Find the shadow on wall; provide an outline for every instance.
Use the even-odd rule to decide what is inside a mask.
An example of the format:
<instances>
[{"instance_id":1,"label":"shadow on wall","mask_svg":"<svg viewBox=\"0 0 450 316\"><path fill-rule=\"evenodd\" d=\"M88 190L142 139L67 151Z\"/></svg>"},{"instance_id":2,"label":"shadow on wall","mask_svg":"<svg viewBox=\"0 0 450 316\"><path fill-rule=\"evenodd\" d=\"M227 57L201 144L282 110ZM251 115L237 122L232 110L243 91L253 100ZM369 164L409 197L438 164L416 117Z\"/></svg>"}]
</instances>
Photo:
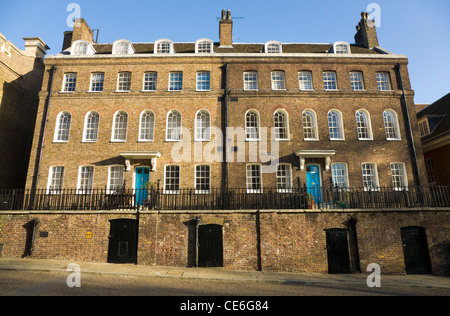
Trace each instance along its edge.
<instances>
[{"instance_id":1,"label":"shadow on wall","mask_svg":"<svg viewBox=\"0 0 450 316\"><path fill-rule=\"evenodd\" d=\"M13 81L3 83L3 94L0 106L0 147L2 151L0 158L0 188L13 189L20 189L25 187L25 185L34 131L39 103L39 91L42 85L42 77L44 66L42 60L36 59L34 65L33 70Z\"/></svg>"}]
</instances>

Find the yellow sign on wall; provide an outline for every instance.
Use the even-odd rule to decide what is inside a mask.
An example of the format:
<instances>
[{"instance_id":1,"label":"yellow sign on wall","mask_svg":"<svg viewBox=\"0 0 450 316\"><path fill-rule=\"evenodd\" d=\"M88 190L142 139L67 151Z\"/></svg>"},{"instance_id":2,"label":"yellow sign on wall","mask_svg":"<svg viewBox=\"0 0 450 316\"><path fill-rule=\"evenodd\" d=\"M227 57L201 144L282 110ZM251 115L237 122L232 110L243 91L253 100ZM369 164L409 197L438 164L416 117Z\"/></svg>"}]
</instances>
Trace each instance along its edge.
<instances>
[{"instance_id":1,"label":"yellow sign on wall","mask_svg":"<svg viewBox=\"0 0 450 316\"><path fill-rule=\"evenodd\" d=\"M86 237L87 239L91 239L92 237L92 233L90 232L86 232Z\"/></svg>"}]
</instances>

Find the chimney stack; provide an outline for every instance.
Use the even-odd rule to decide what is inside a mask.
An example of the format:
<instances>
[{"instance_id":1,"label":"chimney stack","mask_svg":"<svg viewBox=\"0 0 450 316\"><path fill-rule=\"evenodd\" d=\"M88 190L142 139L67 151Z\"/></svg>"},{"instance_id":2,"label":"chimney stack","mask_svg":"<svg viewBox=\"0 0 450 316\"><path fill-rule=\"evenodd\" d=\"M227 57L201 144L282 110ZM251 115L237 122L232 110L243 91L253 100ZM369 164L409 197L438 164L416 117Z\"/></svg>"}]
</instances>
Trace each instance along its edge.
<instances>
[{"instance_id":1,"label":"chimney stack","mask_svg":"<svg viewBox=\"0 0 450 316\"><path fill-rule=\"evenodd\" d=\"M375 21L369 19L369 13L365 12L361 13L362 18L356 28L357 32L355 36L355 43L364 44L367 48L371 49L379 45L377 34L375 26Z\"/></svg>"},{"instance_id":2,"label":"chimney stack","mask_svg":"<svg viewBox=\"0 0 450 316\"><path fill-rule=\"evenodd\" d=\"M64 32L64 34L63 51L71 47L73 42L80 40L88 41L88 42L92 43L94 42L93 37L93 32L85 20L81 18L82 19L75 19L74 22L74 26L73 31L68 31Z\"/></svg>"},{"instance_id":3,"label":"chimney stack","mask_svg":"<svg viewBox=\"0 0 450 316\"><path fill-rule=\"evenodd\" d=\"M25 53L29 56L31 56L37 58L44 59L46 53L50 48L46 45L44 41L38 37L28 37L23 39L25 42Z\"/></svg>"},{"instance_id":4,"label":"chimney stack","mask_svg":"<svg viewBox=\"0 0 450 316\"><path fill-rule=\"evenodd\" d=\"M220 43L220 47L227 47L231 48L233 46L232 33L233 26L233 22L231 18L231 14L230 10L226 11L222 9L221 19L219 23L219 31Z\"/></svg>"}]
</instances>

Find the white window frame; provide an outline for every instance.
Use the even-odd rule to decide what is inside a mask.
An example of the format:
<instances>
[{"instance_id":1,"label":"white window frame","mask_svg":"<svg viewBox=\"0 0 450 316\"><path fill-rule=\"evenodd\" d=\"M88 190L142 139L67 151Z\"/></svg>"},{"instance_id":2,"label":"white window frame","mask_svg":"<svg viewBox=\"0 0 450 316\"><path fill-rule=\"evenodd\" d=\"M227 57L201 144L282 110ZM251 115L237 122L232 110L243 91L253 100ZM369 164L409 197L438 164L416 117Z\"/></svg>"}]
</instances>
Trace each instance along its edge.
<instances>
[{"instance_id":1,"label":"white window frame","mask_svg":"<svg viewBox=\"0 0 450 316\"><path fill-rule=\"evenodd\" d=\"M314 91L313 80L311 71L299 71L298 74L299 86L299 90L302 91ZM310 88L305 88L305 85L310 85ZM306 78L307 80L304 79Z\"/></svg>"},{"instance_id":2,"label":"white window frame","mask_svg":"<svg viewBox=\"0 0 450 316\"><path fill-rule=\"evenodd\" d=\"M176 110L170 110L167 115L166 120L166 142L177 142L181 141L182 127L182 115L180 111ZM169 119L171 114L175 114L179 115L179 126L173 126L174 122L173 121L169 122ZM170 122L171 126L168 126ZM178 131L175 130L178 129ZM175 132L176 134L173 133Z\"/></svg>"},{"instance_id":3,"label":"white window frame","mask_svg":"<svg viewBox=\"0 0 450 316\"><path fill-rule=\"evenodd\" d=\"M359 71L353 71L349 73L352 91L365 91L364 77L363 72Z\"/></svg>"},{"instance_id":4,"label":"white window frame","mask_svg":"<svg viewBox=\"0 0 450 316\"><path fill-rule=\"evenodd\" d=\"M143 86L142 91L146 92L151 91L156 91L157 89L157 87L158 73L154 71L148 71L150 72L145 72L143 78ZM151 86L149 85L154 85L154 89L146 89L147 86Z\"/></svg>"},{"instance_id":5,"label":"white window frame","mask_svg":"<svg viewBox=\"0 0 450 316\"><path fill-rule=\"evenodd\" d=\"M118 73L117 86L116 92L129 92L131 91L132 73L127 71L123 71L125 72L120 72Z\"/></svg>"},{"instance_id":6,"label":"white window frame","mask_svg":"<svg viewBox=\"0 0 450 316\"><path fill-rule=\"evenodd\" d=\"M420 136L423 137L430 134L431 132L429 127L429 123L427 118L426 117L422 119L418 122L419 130Z\"/></svg>"},{"instance_id":7,"label":"white window frame","mask_svg":"<svg viewBox=\"0 0 450 316\"><path fill-rule=\"evenodd\" d=\"M337 162L331 164L331 170L332 180L335 187L346 189L350 187L349 182L348 170L348 166L347 163ZM339 168L341 169L334 168L337 166L343 166L344 168L345 169ZM343 183L341 180L337 181L334 181L338 179L338 178L344 180ZM336 174L337 170L338 171L342 174Z\"/></svg>"},{"instance_id":8,"label":"white window frame","mask_svg":"<svg viewBox=\"0 0 450 316\"><path fill-rule=\"evenodd\" d=\"M104 86L105 73L103 72L95 72L91 73L90 85L89 92L95 93L99 93L103 92ZM100 81L98 77L102 78L101 79Z\"/></svg>"},{"instance_id":9,"label":"white window frame","mask_svg":"<svg viewBox=\"0 0 450 316\"><path fill-rule=\"evenodd\" d=\"M128 113L124 110L120 110L114 113L113 120L112 133L111 142L114 142L118 143L122 142L123 143L127 141L128 127L129 117ZM119 129L116 125L117 125L117 115L122 114L126 115L126 125L124 129L122 126L119 131ZM120 130L125 130L125 137L123 138L119 138L115 136L120 136L116 133L121 131Z\"/></svg>"},{"instance_id":10,"label":"white window frame","mask_svg":"<svg viewBox=\"0 0 450 316\"><path fill-rule=\"evenodd\" d=\"M373 162L365 162L361 164L362 174L363 186L365 191L378 191L379 189L379 182L378 175L377 164ZM368 170L371 169L371 171L373 171L374 172L369 174L365 172ZM370 185L369 180L371 183L373 179L373 181L374 186ZM367 168L365 167L370 167L371 168Z\"/></svg>"},{"instance_id":11,"label":"white window frame","mask_svg":"<svg viewBox=\"0 0 450 316\"><path fill-rule=\"evenodd\" d=\"M246 141L259 141L260 139L260 115L258 111L254 109L251 109L245 112L245 120L244 124L245 128L245 133ZM252 115L256 116L256 126L253 126L253 123L248 120L248 115ZM256 133L257 138L253 137ZM256 129L256 132L253 130ZM249 137L249 135L252 136L252 137Z\"/></svg>"},{"instance_id":12,"label":"white window frame","mask_svg":"<svg viewBox=\"0 0 450 316\"><path fill-rule=\"evenodd\" d=\"M337 73L334 71L324 71L323 74L323 80L324 90L327 91L337 91L339 90L338 86L337 77ZM330 88L327 86L332 85L334 86L334 88Z\"/></svg>"},{"instance_id":13,"label":"white window frame","mask_svg":"<svg viewBox=\"0 0 450 316\"><path fill-rule=\"evenodd\" d=\"M64 166L51 166L49 169L49 173L47 187L47 194L56 194L60 193L63 189L64 180L65 168ZM56 181L60 183L59 184L58 188L53 188L52 186ZM61 168L61 172L57 172L56 168ZM54 177L56 175L60 175L59 179Z\"/></svg>"},{"instance_id":14,"label":"white window frame","mask_svg":"<svg viewBox=\"0 0 450 316\"><path fill-rule=\"evenodd\" d=\"M262 171L262 165L260 164L247 164L246 167L246 186L247 192L248 194L259 193L263 193L263 181L262 174L261 169ZM257 177L253 176L253 167L258 167L258 168L254 170L258 170L259 175L255 176ZM254 185L258 185L258 183L254 183L252 179L258 179L260 188L254 188ZM251 170L248 169L250 168Z\"/></svg>"},{"instance_id":15,"label":"white window frame","mask_svg":"<svg viewBox=\"0 0 450 316\"><path fill-rule=\"evenodd\" d=\"M94 182L95 166L91 165L83 165L79 167L78 177L77 186L77 194L91 194L94 186ZM89 173L90 177L85 180L82 179L83 175L83 168L88 168L92 170L92 173ZM88 181L88 183L85 183L89 186L86 188L87 187L82 187L82 185L84 181Z\"/></svg>"},{"instance_id":16,"label":"white window frame","mask_svg":"<svg viewBox=\"0 0 450 316\"><path fill-rule=\"evenodd\" d=\"M404 162L392 162L390 165L391 176L393 188L395 191L399 191L408 190L408 181L407 177L406 166Z\"/></svg>"},{"instance_id":17,"label":"white window frame","mask_svg":"<svg viewBox=\"0 0 450 316\"><path fill-rule=\"evenodd\" d=\"M86 113L84 123L83 135L82 142L97 142L98 140L99 131L100 117L99 113L96 111L90 111ZM93 123L88 121L89 120L91 115L95 115L99 118L98 119L96 123L96 128L94 124L94 127L90 126ZM94 139L87 139L88 129L91 130L95 130L96 138Z\"/></svg>"},{"instance_id":18,"label":"white window frame","mask_svg":"<svg viewBox=\"0 0 450 316\"><path fill-rule=\"evenodd\" d=\"M64 77L63 84L61 92L68 93L73 93L76 91L77 77L77 73L71 72L67 73L64 73Z\"/></svg>"},{"instance_id":19,"label":"white window frame","mask_svg":"<svg viewBox=\"0 0 450 316\"><path fill-rule=\"evenodd\" d=\"M72 116L70 112L66 111L61 111L57 116L55 127L55 130L53 142L58 143L65 143L69 142L70 137L70 133L72 122ZM69 126L63 130L67 130L67 137L65 137L61 139L60 136L62 129L61 131L62 126L61 121L63 115L68 115L68 124L65 124Z\"/></svg>"},{"instance_id":20,"label":"white window frame","mask_svg":"<svg viewBox=\"0 0 450 316\"><path fill-rule=\"evenodd\" d=\"M302 126L304 138L305 141L318 141L319 139L318 129L317 116L315 112L311 109L305 109L302 114ZM306 122L304 118L311 117L312 121L310 122ZM308 131L310 130L313 137L308 137L306 136L310 136ZM311 126L307 126L307 123L311 123Z\"/></svg>"},{"instance_id":21,"label":"white window frame","mask_svg":"<svg viewBox=\"0 0 450 316\"><path fill-rule=\"evenodd\" d=\"M211 75L209 71L198 71L196 74L196 91L210 91L211 89Z\"/></svg>"},{"instance_id":22,"label":"white window frame","mask_svg":"<svg viewBox=\"0 0 450 316\"><path fill-rule=\"evenodd\" d=\"M335 140L345 140L344 129L342 113L339 110L335 109L331 109L327 114L328 127L329 131L330 140L334 141ZM336 122L332 121L330 121L330 114L331 116L333 112L337 115L336 120ZM340 133L340 137L332 137L333 133L332 134L332 130L336 130ZM334 126L335 122L336 126Z\"/></svg>"},{"instance_id":23,"label":"white window frame","mask_svg":"<svg viewBox=\"0 0 450 316\"><path fill-rule=\"evenodd\" d=\"M95 55L96 51L92 45L89 41L80 40L73 42L70 51L70 55L73 56L78 56ZM84 45L82 50L79 49L80 45Z\"/></svg>"},{"instance_id":24,"label":"white window frame","mask_svg":"<svg viewBox=\"0 0 450 316\"><path fill-rule=\"evenodd\" d=\"M282 109L278 109L273 113L274 124L275 140L278 141L289 141L290 139L289 118L289 116L286 110ZM278 114L282 114L283 115L283 119L281 122L279 119ZM283 136L284 133L286 137L281 137L279 136ZM280 131L284 130L284 132ZM279 125L282 124L282 126Z\"/></svg>"},{"instance_id":25,"label":"white window frame","mask_svg":"<svg viewBox=\"0 0 450 316\"><path fill-rule=\"evenodd\" d=\"M378 91L384 92L389 91L393 91L392 89L392 85L390 73L388 72L377 72L376 75L376 79Z\"/></svg>"},{"instance_id":26,"label":"white window frame","mask_svg":"<svg viewBox=\"0 0 450 316\"><path fill-rule=\"evenodd\" d=\"M276 185L277 193L292 193L293 186L292 171L292 165L288 163L279 163L281 164L277 164L276 179ZM283 171L287 174L281 175L280 175L279 171ZM280 167L285 167L288 168L284 170L280 170ZM280 185L283 186L287 186L284 188L280 187Z\"/></svg>"},{"instance_id":27,"label":"white window frame","mask_svg":"<svg viewBox=\"0 0 450 316\"><path fill-rule=\"evenodd\" d=\"M180 165L177 165L172 164L168 165L165 165L164 168L164 194L178 194L180 193L181 173L181 169ZM175 180L176 178L178 183L172 184L178 187L178 189L175 188L174 190L170 189L167 189L168 182L167 184L168 176L168 168L172 167L178 167L178 178L173 177ZM177 172L177 171L169 171L172 172Z\"/></svg>"},{"instance_id":28,"label":"white window frame","mask_svg":"<svg viewBox=\"0 0 450 316\"><path fill-rule=\"evenodd\" d=\"M210 112L204 109L198 110L195 116L195 133L194 140L197 141L210 141L211 139L211 117ZM199 115L203 115L205 116L199 119Z\"/></svg>"},{"instance_id":29,"label":"white window frame","mask_svg":"<svg viewBox=\"0 0 450 316\"><path fill-rule=\"evenodd\" d=\"M195 165L194 172L194 182L195 194L209 194L211 191L211 165L205 164L198 164L200 165ZM198 189L197 186L199 184L201 185L202 183L197 183L197 180L201 180L203 179L207 179L208 185L208 189L203 189L205 188ZM199 170L198 169L198 168L207 167L208 169L207 171ZM205 176L201 174L202 172L206 172L208 173L208 177ZM199 171L200 172L200 178L199 175Z\"/></svg>"},{"instance_id":30,"label":"white window frame","mask_svg":"<svg viewBox=\"0 0 450 316\"><path fill-rule=\"evenodd\" d=\"M270 54L276 54L274 53L281 54L282 52L282 45L280 42L276 41L268 41L270 42L266 42L264 46L264 52ZM274 52L274 50L270 47L272 47L275 46L277 47Z\"/></svg>"},{"instance_id":31,"label":"white window frame","mask_svg":"<svg viewBox=\"0 0 450 316\"><path fill-rule=\"evenodd\" d=\"M275 91L285 91L286 89L285 71L281 71L277 70L278 71L272 71L271 74L271 82L272 90Z\"/></svg>"},{"instance_id":32,"label":"white window frame","mask_svg":"<svg viewBox=\"0 0 450 316\"><path fill-rule=\"evenodd\" d=\"M333 45L332 49L334 54L341 55L346 55L351 54L351 48L349 43L341 41L333 43ZM345 49L342 48L346 47L345 48Z\"/></svg>"},{"instance_id":33,"label":"white window frame","mask_svg":"<svg viewBox=\"0 0 450 316\"><path fill-rule=\"evenodd\" d=\"M247 71L243 73L244 91L257 91L258 89L258 72L256 71Z\"/></svg>"},{"instance_id":34,"label":"white window frame","mask_svg":"<svg viewBox=\"0 0 450 316\"><path fill-rule=\"evenodd\" d=\"M397 113L394 110L388 109L383 112L383 119L385 130L386 139L389 140L401 140L401 136L399 126ZM390 116L392 120L391 123L393 126L388 126L387 116ZM389 129L393 129L394 133L394 137L388 137L392 135L390 135Z\"/></svg>"},{"instance_id":35,"label":"white window frame","mask_svg":"<svg viewBox=\"0 0 450 316\"><path fill-rule=\"evenodd\" d=\"M114 193L123 188L124 180L125 167L122 165L110 165L108 169L108 182L107 189L109 194L110 194ZM113 168L120 168L121 175L117 178L113 178L116 179L113 181L117 182L121 182L121 185L117 184L114 188L112 184L113 176Z\"/></svg>"},{"instance_id":36,"label":"white window frame","mask_svg":"<svg viewBox=\"0 0 450 316\"><path fill-rule=\"evenodd\" d=\"M139 120L139 132L138 141L141 142L153 142L154 140L155 126L155 116L154 112L148 109L141 112ZM143 121L144 115L149 115L150 117L150 122L145 122L145 124L149 124L149 126L145 127L145 128L149 130L145 134L149 133L150 135L149 136L151 137L146 138L142 137L143 135L144 130Z\"/></svg>"},{"instance_id":37,"label":"white window frame","mask_svg":"<svg viewBox=\"0 0 450 316\"><path fill-rule=\"evenodd\" d=\"M165 39L161 39L154 42L154 54L171 54L175 53L174 50L173 43L171 40ZM158 46L161 45L162 45L165 44L169 46L167 51L166 51L165 47L163 52L159 51L162 49Z\"/></svg>"},{"instance_id":38,"label":"white window frame","mask_svg":"<svg viewBox=\"0 0 450 316\"><path fill-rule=\"evenodd\" d=\"M126 55L135 54L135 51L133 46L131 42L127 40L121 39L123 40L118 40L113 43L112 51L112 55ZM126 45L126 49L122 51L121 49L119 52L118 47L123 48L121 47L125 45Z\"/></svg>"},{"instance_id":39,"label":"white window frame","mask_svg":"<svg viewBox=\"0 0 450 316\"><path fill-rule=\"evenodd\" d=\"M209 54L214 53L214 43L212 40L204 38L205 39L200 39L195 42L195 53L198 54ZM204 45L206 45L204 44L209 45L209 47L208 51L202 51L205 49L201 46Z\"/></svg>"},{"instance_id":40,"label":"white window frame","mask_svg":"<svg viewBox=\"0 0 450 316\"><path fill-rule=\"evenodd\" d=\"M370 114L367 110L361 109L360 109L356 111L355 116L356 120L357 134L358 140L373 140L372 128ZM364 114L366 119L365 122L366 126L361 125L359 120L358 119L358 113L360 113ZM363 128L367 130L367 132L363 134L368 134L367 135L367 137L360 137L363 133L361 131Z\"/></svg>"},{"instance_id":41,"label":"white window frame","mask_svg":"<svg viewBox=\"0 0 450 316\"><path fill-rule=\"evenodd\" d=\"M179 71L174 71L169 73L169 84L168 91L172 92L183 91L183 72ZM180 89L175 89L173 88L177 87L180 86Z\"/></svg>"}]
</instances>

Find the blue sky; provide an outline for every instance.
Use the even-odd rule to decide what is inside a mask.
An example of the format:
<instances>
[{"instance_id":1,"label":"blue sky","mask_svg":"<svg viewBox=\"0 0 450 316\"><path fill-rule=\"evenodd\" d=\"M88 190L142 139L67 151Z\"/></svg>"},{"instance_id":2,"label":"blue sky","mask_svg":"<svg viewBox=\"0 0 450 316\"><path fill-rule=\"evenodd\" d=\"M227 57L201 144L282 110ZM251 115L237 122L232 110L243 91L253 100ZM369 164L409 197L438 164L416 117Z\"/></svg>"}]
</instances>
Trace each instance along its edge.
<instances>
[{"instance_id":1,"label":"blue sky","mask_svg":"<svg viewBox=\"0 0 450 316\"><path fill-rule=\"evenodd\" d=\"M155 1L151 0L16 0L12 1L0 0L0 11L2 15L0 22L0 32L17 46L24 49L22 37L40 36L51 48L50 54L57 54L62 46L63 32L71 29L65 24L70 13L66 11L68 5L74 2L80 5L82 17L86 19L92 29L100 29L99 42L107 43L123 38L135 42L152 42L157 39L168 38L176 42L192 42L200 38L209 38L218 41L218 18L222 9L230 9L233 17L241 17L234 20L234 30L235 42L256 42L261 43L271 40L286 42L315 43L330 43L341 40L354 43L355 28L360 19L360 11L365 11L370 3L378 3L381 9L381 26L377 29L380 46L394 53L406 55L409 59L409 70L416 103L431 103L450 92L450 17L450 0L324 0L320 1L290 0L190 0Z\"/></svg>"}]
</instances>

